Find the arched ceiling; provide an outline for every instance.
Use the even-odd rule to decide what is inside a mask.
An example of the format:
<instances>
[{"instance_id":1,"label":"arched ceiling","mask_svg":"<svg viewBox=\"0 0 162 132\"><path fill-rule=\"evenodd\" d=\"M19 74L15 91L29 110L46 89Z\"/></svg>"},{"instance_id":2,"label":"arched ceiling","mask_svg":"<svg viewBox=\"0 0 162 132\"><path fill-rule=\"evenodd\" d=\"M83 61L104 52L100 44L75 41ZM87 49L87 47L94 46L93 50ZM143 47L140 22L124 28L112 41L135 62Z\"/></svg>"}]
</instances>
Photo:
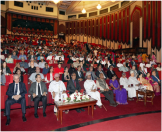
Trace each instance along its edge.
<instances>
[{"instance_id":1,"label":"arched ceiling","mask_svg":"<svg viewBox=\"0 0 162 132\"><path fill-rule=\"evenodd\" d=\"M100 9L102 9L109 6L113 5L119 2L120 1L111 2L113 1L60 1L57 5L59 9L59 10L63 10L66 11L66 14L70 14L81 13L81 12L83 8L84 5L84 9L85 8L87 12L94 12L92 11L97 10L97 8L96 8L98 4L100 4L102 8ZM45 4L49 6L55 5L53 1L34 1L36 2Z\"/></svg>"}]
</instances>

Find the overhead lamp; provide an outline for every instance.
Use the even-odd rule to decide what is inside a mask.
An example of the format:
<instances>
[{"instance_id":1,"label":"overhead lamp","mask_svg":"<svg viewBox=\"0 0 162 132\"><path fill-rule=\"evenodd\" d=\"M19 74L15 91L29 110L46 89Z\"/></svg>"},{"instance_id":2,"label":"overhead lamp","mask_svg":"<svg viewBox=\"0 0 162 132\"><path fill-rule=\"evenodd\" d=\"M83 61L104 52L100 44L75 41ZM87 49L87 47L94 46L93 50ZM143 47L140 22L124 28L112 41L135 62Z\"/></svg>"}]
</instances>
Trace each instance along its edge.
<instances>
[{"instance_id":1,"label":"overhead lamp","mask_svg":"<svg viewBox=\"0 0 162 132\"><path fill-rule=\"evenodd\" d=\"M86 11L84 7L84 1L83 4L83 8L82 13L86 13Z\"/></svg>"},{"instance_id":2,"label":"overhead lamp","mask_svg":"<svg viewBox=\"0 0 162 132\"><path fill-rule=\"evenodd\" d=\"M52 1L56 4L60 2L60 0L54 0Z\"/></svg>"},{"instance_id":3,"label":"overhead lamp","mask_svg":"<svg viewBox=\"0 0 162 132\"><path fill-rule=\"evenodd\" d=\"M101 5L99 3L97 6L97 9L101 9Z\"/></svg>"},{"instance_id":4,"label":"overhead lamp","mask_svg":"<svg viewBox=\"0 0 162 132\"><path fill-rule=\"evenodd\" d=\"M112 0L110 1L115 2L117 0Z\"/></svg>"},{"instance_id":5,"label":"overhead lamp","mask_svg":"<svg viewBox=\"0 0 162 132\"><path fill-rule=\"evenodd\" d=\"M82 13L86 13L86 11L83 7Z\"/></svg>"}]
</instances>

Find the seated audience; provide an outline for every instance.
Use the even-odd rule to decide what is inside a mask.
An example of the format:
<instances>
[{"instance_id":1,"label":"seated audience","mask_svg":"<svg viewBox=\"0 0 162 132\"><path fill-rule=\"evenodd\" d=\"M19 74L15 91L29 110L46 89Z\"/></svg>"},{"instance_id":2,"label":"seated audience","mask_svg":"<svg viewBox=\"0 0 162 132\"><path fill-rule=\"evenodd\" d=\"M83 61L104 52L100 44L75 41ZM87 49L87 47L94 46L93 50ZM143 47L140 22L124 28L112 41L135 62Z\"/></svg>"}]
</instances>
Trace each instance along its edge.
<instances>
[{"instance_id":1,"label":"seated audience","mask_svg":"<svg viewBox=\"0 0 162 132\"><path fill-rule=\"evenodd\" d=\"M27 68L29 68L29 64L28 66L27 62L25 62L25 58L23 56L21 59L22 61L20 63L20 67L22 67L26 69Z\"/></svg>"},{"instance_id":2,"label":"seated audience","mask_svg":"<svg viewBox=\"0 0 162 132\"><path fill-rule=\"evenodd\" d=\"M137 76L136 78L133 71L130 72L130 77L128 79L129 84L133 84L133 87L137 88L136 89L136 91L139 87L140 83L137 79Z\"/></svg>"},{"instance_id":3,"label":"seated audience","mask_svg":"<svg viewBox=\"0 0 162 132\"><path fill-rule=\"evenodd\" d=\"M116 94L115 98L116 96L116 102L119 104L128 104L127 99L127 94L126 89L123 88L121 89L119 84L117 80L115 79L117 78L116 75L113 75L112 78L109 83L110 85L114 90L112 91Z\"/></svg>"},{"instance_id":4,"label":"seated audience","mask_svg":"<svg viewBox=\"0 0 162 132\"><path fill-rule=\"evenodd\" d=\"M119 69L122 65L123 67L123 65L119 59L119 63L118 61L117 66Z\"/></svg>"},{"instance_id":5,"label":"seated audience","mask_svg":"<svg viewBox=\"0 0 162 132\"><path fill-rule=\"evenodd\" d=\"M15 74L17 74L19 78L19 82L23 82L23 77L22 73L20 69L16 69Z\"/></svg>"},{"instance_id":6,"label":"seated audience","mask_svg":"<svg viewBox=\"0 0 162 132\"><path fill-rule=\"evenodd\" d=\"M96 75L99 79L99 74L102 73L104 74L104 78L107 79L108 79L107 75L106 74L102 69L102 66L100 66L102 65L98 66L98 70L96 71Z\"/></svg>"},{"instance_id":7,"label":"seated audience","mask_svg":"<svg viewBox=\"0 0 162 132\"><path fill-rule=\"evenodd\" d=\"M116 65L114 61L113 60L111 64L115 69Z\"/></svg>"},{"instance_id":8,"label":"seated audience","mask_svg":"<svg viewBox=\"0 0 162 132\"><path fill-rule=\"evenodd\" d=\"M123 66L119 67L119 71L125 72L129 71L128 67L126 67L126 63L124 61Z\"/></svg>"},{"instance_id":9,"label":"seated audience","mask_svg":"<svg viewBox=\"0 0 162 132\"><path fill-rule=\"evenodd\" d=\"M71 64L69 70L69 72L70 76L72 73L77 71L74 67L74 66L75 65Z\"/></svg>"},{"instance_id":10,"label":"seated audience","mask_svg":"<svg viewBox=\"0 0 162 132\"><path fill-rule=\"evenodd\" d=\"M137 75L142 74L143 77L146 77L146 72L143 71L141 67L139 67L138 73L139 74Z\"/></svg>"},{"instance_id":11,"label":"seated audience","mask_svg":"<svg viewBox=\"0 0 162 132\"><path fill-rule=\"evenodd\" d=\"M68 64L73 64L73 61L71 55L67 63Z\"/></svg>"},{"instance_id":12,"label":"seated audience","mask_svg":"<svg viewBox=\"0 0 162 132\"><path fill-rule=\"evenodd\" d=\"M84 76L82 70L81 72L81 67L80 64L77 68L76 76L76 80L81 81L85 80L84 79Z\"/></svg>"},{"instance_id":13,"label":"seated audience","mask_svg":"<svg viewBox=\"0 0 162 132\"><path fill-rule=\"evenodd\" d=\"M137 77L138 73L136 69L135 65L133 65L131 71L130 69L130 74L133 70L134 73L134 76Z\"/></svg>"},{"instance_id":14,"label":"seated audience","mask_svg":"<svg viewBox=\"0 0 162 132\"><path fill-rule=\"evenodd\" d=\"M32 60L30 59L34 58L32 59L36 60L36 56L35 56L33 51L30 51L30 56L29 54L28 60Z\"/></svg>"},{"instance_id":15,"label":"seated audience","mask_svg":"<svg viewBox=\"0 0 162 132\"><path fill-rule=\"evenodd\" d=\"M93 71L93 66L90 66L89 71L91 74L91 80L97 80L98 78L95 74L94 69Z\"/></svg>"},{"instance_id":16,"label":"seated audience","mask_svg":"<svg viewBox=\"0 0 162 132\"><path fill-rule=\"evenodd\" d=\"M108 71L107 70L107 75L109 79L112 79L112 76L117 74L115 72L114 70L113 72L113 66L111 64Z\"/></svg>"},{"instance_id":17,"label":"seated audience","mask_svg":"<svg viewBox=\"0 0 162 132\"><path fill-rule=\"evenodd\" d=\"M152 76L151 76L154 82L156 82L160 85L161 85L161 81L157 75L155 70L152 71Z\"/></svg>"},{"instance_id":18,"label":"seated audience","mask_svg":"<svg viewBox=\"0 0 162 132\"><path fill-rule=\"evenodd\" d=\"M48 63L45 63L45 67L44 67L42 72L43 74L47 74L49 72Z\"/></svg>"},{"instance_id":19,"label":"seated audience","mask_svg":"<svg viewBox=\"0 0 162 132\"><path fill-rule=\"evenodd\" d=\"M83 65L84 60L82 61L81 61L79 66L81 67L81 71L84 73L86 73L87 69L86 71L86 67L87 67L85 63Z\"/></svg>"},{"instance_id":20,"label":"seated audience","mask_svg":"<svg viewBox=\"0 0 162 132\"><path fill-rule=\"evenodd\" d=\"M30 74L35 73L36 69L35 65L34 67L34 62L30 62L30 67L28 69L28 74Z\"/></svg>"},{"instance_id":21,"label":"seated audience","mask_svg":"<svg viewBox=\"0 0 162 132\"><path fill-rule=\"evenodd\" d=\"M38 67L36 67L36 71L31 74L29 78L29 82L31 83L36 82L36 79L35 77L38 73L41 77L41 80L44 81L46 80L44 80L44 76L41 72L40 74L40 68Z\"/></svg>"},{"instance_id":22,"label":"seated audience","mask_svg":"<svg viewBox=\"0 0 162 132\"><path fill-rule=\"evenodd\" d=\"M50 66L49 71L46 76L45 79L46 82L49 83L53 81L54 79L54 71L53 66Z\"/></svg>"},{"instance_id":23,"label":"seated audience","mask_svg":"<svg viewBox=\"0 0 162 132\"><path fill-rule=\"evenodd\" d=\"M44 61L44 57L42 53L40 53L40 54L37 58L37 59L39 62L42 58Z\"/></svg>"},{"instance_id":24,"label":"seated audience","mask_svg":"<svg viewBox=\"0 0 162 132\"><path fill-rule=\"evenodd\" d=\"M9 51L6 46L2 52L2 54L9 54Z\"/></svg>"},{"instance_id":25,"label":"seated audience","mask_svg":"<svg viewBox=\"0 0 162 132\"><path fill-rule=\"evenodd\" d=\"M34 62L34 66L37 67L39 67L38 63L37 62L37 61L32 58L31 58L30 62L28 64L30 67L30 63L33 62Z\"/></svg>"},{"instance_id":26,"label":"seated audience","mask_svg":"<svg viewBox=\"0 0 162 132\"><path fill-rule=\"evenodd\" d=\"M18 59L19 59L20 61L23 56L26 61L27 59L26 54L25 56L23 51L22 53L21 51L21 54Z\"/></svg>"},{"instance_id":27,"label":"seated audience","mask_svg":"<svg viewBox=\"0 0 162 132\"><path fill-rule=\"evenodd\" d=\"M5 110L7 118L6 126L8 126L9 125L11 120L10 117L10 109L11 105L12 105L16 103L22 104L21 105L22 115L22 119L25 123L26 121L26 116L25 118L26 108L26 103L25 94L27 93L25 85L23 82L19 82L19 77L16 73L13 77L14 81L14 83L9 84L8 91L7 89L6 95L8 95L8 98L5 103Z\"/></svg>"},{"instance_id":28,"label":"seated audience","mask_svg":"<svg viewBox=\"0 0 162 132\"><path fill-rule=\"evenodd\" d=\"M107 100L109 100L110 104L110 106L116 107L118 105L114 100L114 98L113 91L109 89L109 88L104 78L104 77L103 73L101 73L99 74L100 80L99 78L96 82L97 87L99 88L101 93L104 95Z\"/></svg>"},{"instance_id":29,"label":"seated audience","mask_svg":"<svg viewBox=\"0 0 162 132\"><path fill-rule=\"evenodd\" d=\"M16 70L19 69L20 69L22 74L25 73L25 69L22 67L20 67L20 63L17 62L15 67L14 68L13 73L16 73Z\"/></svg>"},{"instance_id":30,"label":"seated audience","mask_svg":"<svg viewBox=\"0 0 162 132\"><path fill-rule=\"evenodd\" d=\"M142 73L138 75L138 80L142 85L146 87L147 90L153 91L153 87L152 86L142 75Z\"/></svg>"},{"instance_id":31,"label":"seated audience","mask_svg":"<svg viewBox=\"0 0 162 132\"><path fill-rule=\"evenodd\" d=\"M101 97L100 99L100 94L97 90L97 86L93 80L91 80L91 72L87 72L86 75L86 79L87 79L84 83L84 87L86 91L86 93L96 100L97 100L96 105L100 107L101 108L102 108ZM95 106L94 109L96 109Z\"/></svg>"},{"instance_id":32,"label":"seated audience","mask_svg":"<svg viewBox=\"0 0 162 132\"><path fill-rule=\"evenodd\" d=\"M3 73L2 69L0 69L1 79L1 85L5 85L6 82L6 78L4 73Z\"/></svg>"},{"instance_id":33,"label":"seated audience","mask_svg":"<svg viewBox=\"0 0 162 132\"><path fill-rule=\"evenodd\" d=\"M154 66L154 64L152 64L150 69L150 73L153 71L157 72L156 73L156 75L159 79L159 74L157 70Z\"/></svg>"},{"instance_id":34,"label":"seated audience","mask_svg":"<svg viewBox=\"0 0 162 132\"><path fill-rule=\"evenodd\" d=\"M139 66L140 68L141 66L141 70L143 70L145 65L145 61L142 61Z\"/></svg>"},{"instance_id":35,"label":"seated audience","mask_svg":"<svg viewBox=\"0 0 162 132\"><path fill-rule=\"evenodd\" d=\"M39 103L39 101L42 101L43 107L43 116L46 117L46 112L45 114L47 102L47 96L46 96L48 91L47 90L46 84L43 82L42 81L41 75L40 74L36 74L35 77L36 82L35 80L35 82L31 84L31 86L29 90L29 94L31 94L31 100L34 101L34 110L35 110L34 114L35 118L39 118L37 112L38 107Z\"/></svg>"},{"instance_id":36,"label":"seated audience","mask_svg":"<svg viewBox=\"0 0 162 132\"><path fill-rule=\"evenodd\" d=\"M160 95L160 88L158 82L154 81L150 75L150 73L147 73L146 79L152 86L153 87L153 91L154 91L156 96Z\"/></svg>"},{"instance_id":37,"label":"seated audience","mask_svg":"<svg viewBox=\"0 0 162 132\"><path fill-rule=\"evenodd\" d=\"M63 62L62 57L59 57L59 60L57 61L58 65L59 63L62 64L63 64Z\"/></svg>"},{"instance_id":38,"label":"seated audience","mask_svg":"<svg viewBox=\"0 0 162 132\"><path fill-rule=\"evenodd\" d=\"M68 82L70 79L70 75L68 71L68 67L66 66L65 65L64 72L62 75L62 81L64 82Z\"/></svg>"},{"instance_id":39,"label":"seated audience","mask_svg":"<svg viewBox=\"0 0 162 132\"><path fill-rule=\"evenodd\" d=\"M12 59L10 54L9 53L8 58L5 59L6 63L13 63L13 57Z\"/></svg>"},{"instance_id":40,"label":"seated audience","mask_svg":"<svg viewBox=\"0 0 162 132\"><path fill-rule=\"evenodd\" d=\"M1 66L1 70L2 69L4 74L7 75L8 75L12 74L9 67L7 65L5 61L4 61Z\"/></svg>"},{"instance_id":41,"label":"seated audience","mask_svg":"<svg viewBox=\"0 0 162 132\"><path fill-rule=\"evenodd\" d=\"M65 85L60 79L59 81L59 76L60 76L57 72L54 76L55 80L50 83L49 87L48 92L51 92L52 97L54 100L55 101L59 101L60 99L63 100L63 98L67 98L66 89ZM54 105L54 112L56 115L57 109ZM65 113L68 113L68 111L67 109Z\"/></svg>"},{"instance_id":42,"label":"seated audience","mask_svg":"<svg viewBox=\"0 0 162 132\"><path fill-rule=\"evenodd\" d=\"M158 71L162 71L162 68L159 63L156 69Z\"/></svg>"},{"instance_id":43,"label":"seated audience","mask_svg":"<svg viewBox=\"0 0 162 132\"><path fill-rule=\"evenodd\" d=\"M18 58L15 51L14 53L13 51L13 55L11 57L12 59L17 60L18 60Z\"/></svg>"},{"instance_id":44,"label":"seated audience","mask_svg":"<svg viewBox=\"0 0 162 132\"><path fill-rule=\"evenodd\" d=\"M76 92L76 93L79 92L80 92L81 88L77 79L76 78L76 73L73 72L71 75L71 79L69 81L67 87L68 92L69 90L69 94L72 94ZM75 110L79 113L82 111L86 111L82 108L78 108Z\"/></svg>"},{"instance_id":45,"label":"seated audience","mask_svg":"<svg viewBox=\"0 0 162 132\"><path fill-rule=\"evenodd\" d=\"M129 96L128 100L133 100L133 97L136 97L136 87L131 86L130 82L129 84L129 79L127 79L125 71L124 73L123 71L122 76L119 81L121 86L122 84L123 86L128 92L128 98ZM132 70L131 72L133 72Z\"/></svg>"},{"instance_id":46,"label":"seated audience","mask_svg":"<svg viewBox=\"0 0 162 132\"><path fill-rule=\"evenodd\" d=\"M61 67L61 63L59 63L57 69L56 67L54 73L56 73L63 74L64 72L64 68Z\"/></svg>"},{"instance_id":47,"label":"seated audience","mask_svg":"<svg viewBox=\"0 0 162 132\"><path fill-rule=\"evenodd\" d=\"M45 63L46 63L43 58L40 58L41 62L40 61L38 65L40 66L38 67L43 69L45 67Z\"/></svg>"},{"instance_id":48,"label":"seated audience","mask_svg":"<svg viewBox=\"0 0 162 132\"><path fill-rule=\"evenodd\" d=\"M80 65L79 60L78 58L76 61L76 62L73 63L75 69L76 68L78 68L76 67Z\"/></svg>"}]
</instances>

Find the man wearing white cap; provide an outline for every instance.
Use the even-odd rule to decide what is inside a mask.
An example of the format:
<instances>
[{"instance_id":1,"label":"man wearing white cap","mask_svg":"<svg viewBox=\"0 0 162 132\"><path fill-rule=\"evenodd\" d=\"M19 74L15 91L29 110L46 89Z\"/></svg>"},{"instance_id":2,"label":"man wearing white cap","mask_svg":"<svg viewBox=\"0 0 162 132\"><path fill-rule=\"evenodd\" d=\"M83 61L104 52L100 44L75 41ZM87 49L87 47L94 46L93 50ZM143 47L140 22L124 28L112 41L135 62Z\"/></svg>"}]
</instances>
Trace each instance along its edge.
<instances>
[{"instance_id":1,"label":"man wearing white cap","mask_svg":"<svg viewBox=\"0 0 162 132\"><path fill-rule=\"evenodd\" d=\"M86 91L86 93L92 97L93 98L97 100L96 106L97 104L101 109L102 107L102 102L101 104L100 94L97 90L97 86L93 80L91 80L91 72L88 71L86 74L86 78L88 79L84 82L84 87ZM96 109L95 106L94 109Z\"/></svg>"},{"instance_id":2,"label":"man wearing white cap","mask_svg":"<svg viewBox=\"0 0 162 132\"><path fill-rule=\"evenodd\" d=\"M63 98L67 98L66 89L66 88L63 82L60 80L59 79L60 76L59 73L56 73L54 76L55 80L50 83L48 91L51 92L52 97L54 100L55 101L59 101L59 99L63 100ZM57 111L57 109L54 105L54 113L58 112ZM68 113L68 111L65 112Z\"/></svg>"},{"instance_id":3,"label":"man wearing white cap","mask_svg":"<svg viewBox=\"0 0 162 132\"><path fill-rule=\"evenodd\" d=\"M123 66L119 67L119 71L126 72L130 70L126 67L126 63L124 61Z\"/></svg>"},{"instance_id":4,"label":"man wearing white cap","mask_svg":"<svg viewBox=\"0 0 162 132\"><path fill-rule=\"evenodd\" d=\"M123 71L122 76L119 81L121 86L122 84L127 91L128 91L128 95L129 99L127 100L134 100L130 98L136 97L136 88L135 87L131 87L131 83L129 81L126 77L126 73L124 72ZM134 73L132 70L131 74L133 72Z\"/></svg>"}]
</instances>

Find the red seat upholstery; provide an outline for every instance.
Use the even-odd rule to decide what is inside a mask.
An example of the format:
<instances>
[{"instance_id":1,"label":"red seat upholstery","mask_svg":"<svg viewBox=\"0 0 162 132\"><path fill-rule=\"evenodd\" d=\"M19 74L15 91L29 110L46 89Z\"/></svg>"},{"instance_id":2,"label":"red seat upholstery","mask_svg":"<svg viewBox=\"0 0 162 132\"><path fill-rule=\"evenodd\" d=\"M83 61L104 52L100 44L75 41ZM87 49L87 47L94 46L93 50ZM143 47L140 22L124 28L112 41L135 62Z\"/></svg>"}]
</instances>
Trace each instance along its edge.
<instances>
[{"instance_id":1,"label":"red seat upholstery","mask_svg":"<svg viewBox=\"0 0 162 132\"><path fill-rule=\"evenodd\" d=\"M122 76L122 72L116 72L117 77L120 78Z\"/></svg>"},{"instance_id":2,"label":"red seat upholstery","mask_svg":"<svg viewBox=\"0 0 162 132\"><path fill-rule=\"evenodd\" d=\"M159 77L160 81L161 79L161 71L158 71Z\"/></svg>"}]
</instances>

